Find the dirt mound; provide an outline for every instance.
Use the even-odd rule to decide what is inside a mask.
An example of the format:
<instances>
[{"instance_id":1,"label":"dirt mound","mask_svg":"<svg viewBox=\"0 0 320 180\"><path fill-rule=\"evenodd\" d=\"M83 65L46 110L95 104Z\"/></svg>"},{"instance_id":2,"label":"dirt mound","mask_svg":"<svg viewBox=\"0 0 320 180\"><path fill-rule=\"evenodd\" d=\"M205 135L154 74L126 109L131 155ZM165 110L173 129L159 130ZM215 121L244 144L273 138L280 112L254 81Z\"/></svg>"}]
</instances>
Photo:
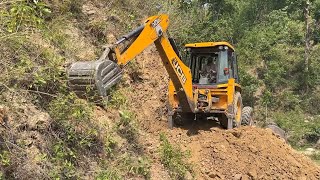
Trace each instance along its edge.
<instances>
[{"instance_id":1,"label":"dirt mound","mask_svg":"<svg viewBox=\"0 0 320 180\"><path fill-rule=\"evenodd\" d=\"M195 166L195 171L196 179L290 179L294 178L309 179L320 179L320 168L309 159L294 150L281 139L274 135L271 130L247 127L231 130L221 130L216 122L194 122L183 127L172 130L168 130L167 125L165 104L167 96L167 88L168 76L163 66L160 58L154 46L146 50L138 57L136 62L139 67L139 73L133 76L129 73L128 83L131 87L129 102L130 109L135 110L141 125L147 133L145 140L151 149L155 149L158 145L159 132L165 132L172 143L181 146L182 149L191 151L191 156L190 160Z\"/></svg>"},{"instance_id":2,"label":"dirt mound","mask_svg":"<svg viewBox=\"0 0 320 180\"><path fill-rule=\"evenodd\" d=\"M275 135L270 130L253 127L246 127L230 130L225 130L215 127L208 129L203 126L199 127L196 123L185 128L178 128L172 131L170 139L174 143L181 144L184 149L191 151L191 161L197 165L198 172L199 178L234 179L289 179L293 178L308 179L320 179L320 168L305 156L296 152L281 139Z\"/></svg>"}]
</instances>

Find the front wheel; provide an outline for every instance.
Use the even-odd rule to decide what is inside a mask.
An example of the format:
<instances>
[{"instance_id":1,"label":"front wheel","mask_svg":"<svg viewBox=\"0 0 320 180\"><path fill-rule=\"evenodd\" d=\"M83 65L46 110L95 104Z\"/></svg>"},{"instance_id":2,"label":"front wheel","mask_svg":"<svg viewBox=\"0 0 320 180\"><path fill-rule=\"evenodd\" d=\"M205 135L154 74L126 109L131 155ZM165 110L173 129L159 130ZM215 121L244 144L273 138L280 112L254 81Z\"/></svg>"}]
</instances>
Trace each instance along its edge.
<instances>
[{"instance_id":1,"label":"front wheel","mask_svg":"<svg viewBox=\"0 0 320 180\"><path fill-rule=\"evenodd\" d=\"M232 119L228 119L228 117L224 114L222 114L219 118L220 126L225 129L229 129L230 125L232 128L233 124L233 120Z\"/></svg>"}]
</instances>

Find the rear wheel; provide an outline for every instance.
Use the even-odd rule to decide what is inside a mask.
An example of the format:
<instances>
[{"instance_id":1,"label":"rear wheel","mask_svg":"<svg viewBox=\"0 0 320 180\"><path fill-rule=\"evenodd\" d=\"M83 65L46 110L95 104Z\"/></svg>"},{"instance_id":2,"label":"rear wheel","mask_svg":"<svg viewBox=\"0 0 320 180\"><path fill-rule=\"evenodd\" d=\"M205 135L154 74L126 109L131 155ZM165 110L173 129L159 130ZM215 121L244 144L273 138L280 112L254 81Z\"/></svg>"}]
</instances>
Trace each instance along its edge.
<instances>
[{"instance_id":1,"label":"rear wheel","mask_svg":"<svg viewBox=\"0 0 320 180\"><path fill-rule=\"evenodd\" d=\"M240 93L238 92L234 95L233 106L233 118L229 118L225 115L223 115L221 116L219 121L221 126L226 129L231 129L236 127L240 127L241 126L242 112L242 98Z\"/></svg>"},{"instance_id":2,"label":"rear wheel","mask_svg":"<svg viewBox=\"0 0 320 180\"><path fill-rule=\"evenodd\" d=\"M222 114L221 117L219 117L220 126L225 129L228 129L228 117L224 114Z\"/></svg>"},{"instance_id":3,"label":"rear wheel","mask_svg":"<svg viewBox=\"0 0 320 180\"><path fill-rule=\"evenodd\" d=\"M243 108L242 111L242 116L241 125L246 126L252 126L253 124L253 108L248 106L247 106Z\"/></svg>"}]
</instances>

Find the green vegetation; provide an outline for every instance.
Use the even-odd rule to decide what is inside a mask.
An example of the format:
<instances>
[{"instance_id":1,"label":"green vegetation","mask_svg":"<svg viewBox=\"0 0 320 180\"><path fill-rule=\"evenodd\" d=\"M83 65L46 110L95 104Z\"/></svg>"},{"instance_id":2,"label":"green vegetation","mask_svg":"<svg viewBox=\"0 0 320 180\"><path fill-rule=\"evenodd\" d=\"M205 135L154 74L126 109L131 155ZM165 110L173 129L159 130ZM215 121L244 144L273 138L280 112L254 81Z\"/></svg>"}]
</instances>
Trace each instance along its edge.
<instances>
[{"instance_id":1,"label":"green vegetation","mask_svg":"<svg viewBox=\"0 0 320 180\"><path fill-rule=\"evenodd\" d=\"M186 152L181 151L178 147L175 147L171 144L170 143L167 138L164 134L161 134L160 137L161 144L160 145L160 149L159 147L161 161L168 170L170 174L170 176L174 179L184 179L185 176L187 172L193 172L192 169L192 165L187 162L186 161L190 154Z\"/></svg>"},{"instance_id":2,"label":"green vegetation","mask_svg":"<svg viewBox=\"0 0 320 180\"><path fill-rule=\"evenodd\" d=\"M0 155L0 159L2 166L6 166L10 165L10 159L9 152L7 151L3 151Z\"/></svg>"},{"instance_id":3,"label":"green vegetation","mask_svg":"<svg viewBox=\"0 0 320 180\"><path fill-rule=\"evenodd\" d=\"M127 100L124 93L118 89L114 88L115 89L111 90L110 95L110 99L107 104L109 107L118 108L126 106L127 102Z\"/></svg>"},{"instance_id":4,"label":"green vegetation","mask_svg":"<svg viewBox=\"0 0 320 180\"><path fill-rule=\"evenodd\" d=\"M111 1L98 1L90 1L76 0L53 1L35 0L2 0L0 4L0 97L7 96L7 100L0 99L1 104L9 107L17 116L15 120L23 125L3 128L0 132L0 179L12 179L16 169L21 168L21 163L34 158L43 171L36 173L29 170L38 169L31 165L15 178L22 179L36 178L41 179L77 179L82 177L84 172L91 168L92 172L91 177L98 179L150 178L150 160L144 153L138 141L139 133L139 126L136 122L136 116L127 106L128 101L124 93L127 89L116 87L110 93L110 100L107 105L109 109L120 112L114 123L100 125L94 114L96 107L91 101L81 100L68 90L65 69L73 61L94 59L100 54L101 46L108 42L108 34L112 33L118 37L135 27L145 16L165 12L171 16L170 32L180 45L191 42L227 40L236 46L240 65L244 102L255 107L257 120L264 122L272 119L289 133L289 142L298 148L312 146L320 137L320 105L320 48L319 44L320 22L320 2L313 0L307 5L307 0L282 0L278 1L246 0L242 1L232 0L157 1L153 0L148 2L135 0ZM192 172L191 166L186 162L187 154L169 143L165 136L161 134L161 144L160 149L161 161L170 172L173 179L182 179L187 172ZM47 112L50 116L46 126L40 123L31 128L22 121L30 110L30 103L40 112ZM128 74L133 81L140 81L141 70L134 61L128 67ZM46 139L40 145L17 136L23 136L28 129L37 135L29 135L34 139ZM27 151L29 147L39 146L36 157L29 157ZM312 158L319 160L318 154ZM305 9L309 9L309 13L304 13ZM87 15L95 12L94 16Z\"/></svg>"},{"instance_id":5,"label":"green vegetation","mask_svg":"<svg viewBox=\"0 0 320 180\"><path fill-rule=\"evenodd\" d=\"M103 171L99 173L99 174L96 178L96 180L121 180L121 178L118 172L117 171L107 170L108 171Z\"/></svg>"},{"instance_id":6,"label":"green vegetation","mask_svg":"<svg viewBox=\"0 0 320 180\"><path fill-rule=\"evenodd\" d=\"M300 147L306 147L316 143L318 140L319 135L320 137L320 119L319 117L307 116L301 112L297 111L290 111L292 112L280 113L276 113L274 114L275 122L285 130L289 133L289 141L293 146Z\"/></svg>"},{"instance_id":7,"label":"green vegetation","mask_svg":"<svg viewBox=\"0 0 320 180\"><path fill-rule=\"evenodd\" d=\"M116 31L122 34L135 25L137 20L141 18L143 6L140 11L133 10L128 14L123 14L122 5L115 1L114 12L105 11L105 17L114 16L109 20L90 20L83 8L85 1L71 0L62 1L5 0L0 2L0 69L2 73L0 80L0 89L1 97L7 95L15 97L9 101L1 99L1 103L9 107L12 112L28 114L29 109L25 109L24 102L35 106L40 111L46 112L51 116L44 122L49 124L42 129L42 121L30 130L29 124L18 126L17 132L11 127L0 131L1 140L0 149L0 179L28 179L32 178L41 179L78 179L90 170L90 177L96 177L96 179L110 179L143 178L148 179L150 175L150 159L142 153L141 146L138 141L139 131L135 119L135 115L126 108L127 99L119 88L109 93L112 100L107 103L109 109L115 109L120 111L120 119L115 118L113 123L99 124L94 114L96 108L91 99L84 100L80 99L68 89L66 77L66 67L72 62L79 60L86 60L95 59L100 52L101 46L107 44L107 33ZM45 139L35 153L34 159L39 163L26 167L21 164L31 158L27 150L35 142L24 139L29 130L37 135L29 135L34 139L41 138ZM130 17L130 21L115 22L120 25L115 29L109 29L110 21L117 21L123 16ZM111 2L90 2L94 5L108 7ZM124 4L136 6L142 3L136 1L128 1ZM17 116L15 121L23 120L24 116ZM22 173L13 175L20 168ZM6 143L1 143L3 138ZM15 103L21 103L18 107ZM111 163L113 168L109 169Z\"/></svg>"},{"instance_id":8,"label":"green vegetation","mask_svg":"<svg viewBox=\"0 0 320 180\"><path fill-rule=\"evenodd\" d=\"M311 156L311 157L314 161L320 165L320 153L319 152L312 155Z\"/></svg>"}]
</instances>

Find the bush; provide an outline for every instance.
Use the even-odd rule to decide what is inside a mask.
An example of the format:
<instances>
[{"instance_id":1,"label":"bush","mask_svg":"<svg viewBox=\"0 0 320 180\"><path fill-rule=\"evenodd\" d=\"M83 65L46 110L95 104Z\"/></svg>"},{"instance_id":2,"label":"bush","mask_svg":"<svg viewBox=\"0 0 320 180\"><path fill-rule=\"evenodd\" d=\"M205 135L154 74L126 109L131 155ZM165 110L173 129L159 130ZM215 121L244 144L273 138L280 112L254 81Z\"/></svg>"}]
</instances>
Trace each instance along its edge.
<instances>
[{"instance_id":1,"label":"bush","mask_svg":"<svg viewBox=\"0 0 320 180\"><path fill-rule=\"evenodd\" d=\"M149 179L150 177L150 167L149 160L146 158L142 156L143 157L136 157L132 154L125 154L121 157L120 158L122 163L120 168L124 170L123 171L127 173L127 175L133 175L131 174L139 175L143 176L145 179Z\"/></svg>"},{"instance_id":2,"label":"bush","mask_svg":"<svg viewBox=\"0 0 320 180\"><path fill-rule=\"evenodd\" d=\"M318 117L314 117L303 114L301 111L289 111L291 112L284 113L278 112L273 114L272 117L277 124L287 132L288 132L288 140L292 145L297 147L301 147L314 144L320 137L320 118Z\"/></svg>"},{"instance_id":3,"label":"bush","mask_svg":"<svg viewBox=\"0 0 320 180\"><path fill-rule=\"evenodd\" d=\"M2 26L4 26L9 33L17 32L25 30L31 30L30 27L33 28L38 28L42 26L43 26L45 18L49 15L51 14L51 10L48 8L46 4L40 1L37 1L25 0L23 1L12 1L10 4L8 1L6 8L4 8L0 11L0 15L5 18L4 19Z\"/></svg>"},{"instance_id":4,"label":"bush","mask_svg":"<svg viewBox=\"0 0 320 180\"><path fill-rule=\"evenodd\" d=\"M193 172L192 168L190 164L186 162L186 157L187 159L190 155L188 153L184 152L182 152L179 148L172 146L169 142L167 138L164 134L161 134L160 137L161 144L160 145L160 155L161 161L163 164L168 170L170 174L170 176L174 179L184 179L185 174L189 171L189 172Z\"/></svg>"}]
</instances>

